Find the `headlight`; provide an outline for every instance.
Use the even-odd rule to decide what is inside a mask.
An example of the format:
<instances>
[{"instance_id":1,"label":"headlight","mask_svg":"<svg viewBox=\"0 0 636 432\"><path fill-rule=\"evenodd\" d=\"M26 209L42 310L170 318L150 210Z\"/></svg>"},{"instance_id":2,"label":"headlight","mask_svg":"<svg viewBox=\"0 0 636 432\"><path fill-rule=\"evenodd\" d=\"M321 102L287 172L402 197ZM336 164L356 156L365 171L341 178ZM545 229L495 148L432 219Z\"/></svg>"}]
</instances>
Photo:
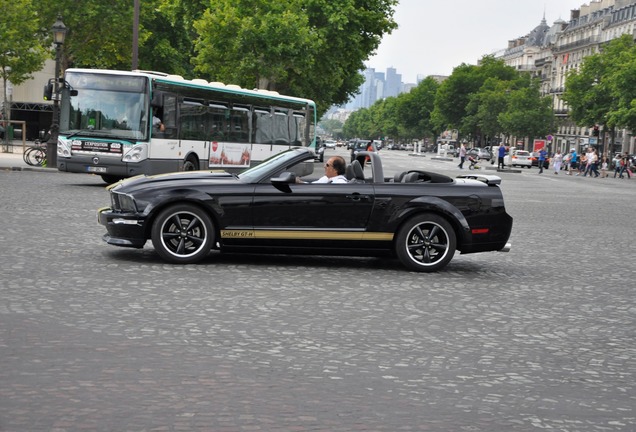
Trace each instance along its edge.
<instances>
[{"instance_id":1,"label":"headlight","mask_svg":"<svg viewBox=\"0 0 636 432\"><path fill-rule=\"evenodd\" d=\"M58 139L57 148L57 155L59 156L66 157L70 157L71 155L71 150L70 145L71 141L64 141L60 139Z\"/></svg>"},{"instance_id":2,"label":"headlight","mask_svg":"<svg viewBox=\"0 0 636 432\"><path fill-rule=\"evenodd\" d=\"M142 145L137 145L125 153L122 159L125 162L138 162L144 160L148 157L147 154L147 144L140 144Z\"/></svg>"},{"instance_id":3,"label":"headlight","mask_svg":"<svg viewBox=\"0 0 636 432\"><path fill-rule=\"evenodd\" d=\"M111 192L111 197L112 207L114 210L128 213L129 212L137 212L137 207L135 201L133 197L129 195L121 193Z\"/></svg>"}]
</instances>

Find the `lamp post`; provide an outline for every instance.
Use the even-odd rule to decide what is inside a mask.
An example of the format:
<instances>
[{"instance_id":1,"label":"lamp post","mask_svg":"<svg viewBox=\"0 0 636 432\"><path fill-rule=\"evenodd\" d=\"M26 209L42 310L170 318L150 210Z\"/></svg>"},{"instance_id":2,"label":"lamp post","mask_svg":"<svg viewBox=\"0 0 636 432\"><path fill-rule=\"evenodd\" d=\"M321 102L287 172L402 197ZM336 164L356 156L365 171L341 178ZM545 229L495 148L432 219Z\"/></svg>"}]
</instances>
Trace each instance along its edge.
<instances>
[{"instance_id":1,"label":"lamp post","mask_svg":"<svg viewBox=\"0 0 636 432\"><path fill-rule=\"evenodd\" d=\"M62 17L58 16L57 20L52 27L53 39L56 49L55 64L54 81L53 114L50 137L47 143L47 166L57 169L57 142L59 130L59 119L60 115L59 108L59 103L60 59L61 49L66 37L67 28L62 21Z\"/></svg>"}]
</instances>

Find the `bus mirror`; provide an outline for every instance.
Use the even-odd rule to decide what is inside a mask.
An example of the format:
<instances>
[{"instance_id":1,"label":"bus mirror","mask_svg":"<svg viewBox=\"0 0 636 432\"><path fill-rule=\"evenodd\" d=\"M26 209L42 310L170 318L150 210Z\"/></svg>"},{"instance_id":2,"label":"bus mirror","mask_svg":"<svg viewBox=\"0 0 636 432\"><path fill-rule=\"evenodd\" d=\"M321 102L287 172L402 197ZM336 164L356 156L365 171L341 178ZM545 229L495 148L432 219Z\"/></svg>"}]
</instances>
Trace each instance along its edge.
<instances>
[{"instance_id":1,"label":"bus mirror","mask_svg":"<svg viewBox=\"0 0 636 432\"><path fill-rule=\"evenodd\" d=\"M164 93L159 91L155 91L152 98L151 105L154 108L162 108L163 106Z\"/></svg>"},{"instance_id":2,"label":"bus mirror","mask_svg":"<svg viewBox=\"0 0 636 432\"><path fill-rule=\"evenodd\" d=\"M73 89L74 90L70 90L70 96L76 96L78 95L78 91Z\"/></svg>"}]
</instances>

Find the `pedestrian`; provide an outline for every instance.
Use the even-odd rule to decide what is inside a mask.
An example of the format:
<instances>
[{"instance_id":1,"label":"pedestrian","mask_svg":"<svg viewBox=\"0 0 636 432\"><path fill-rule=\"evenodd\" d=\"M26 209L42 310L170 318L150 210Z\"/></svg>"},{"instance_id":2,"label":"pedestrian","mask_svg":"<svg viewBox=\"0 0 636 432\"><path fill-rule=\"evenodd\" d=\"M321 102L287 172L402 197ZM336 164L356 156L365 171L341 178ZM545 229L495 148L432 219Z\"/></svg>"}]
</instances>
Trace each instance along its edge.
<instances>
[{"instance_id":1,"label":"pedestrian","mask_svg":"<svg viewBox=\"0 0 636 432\"><path fill-rule=\"evenodd\" d=\"M576 176L578 176L583 172L585 175L585 171L587 167L587 153L582 153L580 157L580 159Z\"/></svg>"},{"instance_id":2,"label":"pedestrian","mask_svg":"<svg viewBox=\"0 0 636 432\"><path fill-rule=\"evenodd\" d=\"M463 165L466 157L466 149L464 143L462 143L459 151L460 162L458 166L461 169L463 169Z\"/></svg>"},{"instance_id":3,"label":"pedestrian","mask_svg":"<svg viewBox=\"0 0 636 432\"><path fill-rule=\"evenodd\" d=\"M614 172L614 177L615 179L620 172L621 170L621 161L622 159L620 154L616 153L612 161Z\"/></svg>"},{"instance_id":4,"label":"pedestrian","mask_svg":"<svg viewBox=\"0 0 636 432\"><path fill-rule=\"evenodd\" d=\"M606 156L603 156L602 159L601 164L601 168L600 172L601 178L607 178L608 176L607 169L608 171L608 160Z\"/></svg>"},{"instance_id":5,"label":"pedestrian","mask_svg":"<svg viewBox=\"0 0 636 432\"><path fill-rule=\"evenodd\" d=\"M558 175L559 171L560 171L563 159L563 155L561 154L559 150L557 150L552 159L553 160L553 164L554 174Z\"/></svg>"},{"instance_id":6,"label":"pedestrian","mask_svg":"<svg viewBox=\"0 0 636 432\"><path fill-rule=\"evenodd\" d=\"M628 152L626 151L621 159L621 170L619 174L619 178L624 178L624 174L625 172L630 180L631 178L631 169L630 171L631 163L631 159L629 156Z\"/></svg>"},{"instance_id":7,"label":"pedestrian","mask_svg":"<svg viewBox=\"0 0 636 432\"><path fill-rule=\"evenodd\" d=\"M598 168L598 154L596 150L589 147L587 154L587 165L584 173L584 177L589 174L591 178L593 174L597 177L600 175Z\"/></svg>"},{"instance_id":8,"label":"pedestrian","mask_svg":"<svg viewBox=\"0 0 636 432\"><path fill-rule=\"evenodd\" d=\"M545 149L545 147L544 147L540 149L539 154L538 160L539 170L539 174L542 174L543 172L544 164L546 159L547 153Z\"/></svg>"},{"instance_id":9,"label":"pedestrian","mask_svg":"<svg viewBox=\"0 0 636 432\"><path fill-rule=\"evenodd\" d=\"M572 149L571 147L570 152L568 175L572 175L572 171L577 170L578 166L577 155L576 151L573 147Z\"/></svg>"},{"instance_id":10,"label":"pedestrian","mask_svg":"<svg viewBox=\"0 0 636 432\"><path fill-rule=\"evenodd\" d=\"M499 168L503 169L505 166L504 160L505 156L505 147L504 145L500 145L498 149L498 170Z\"/></svg>"}]
</instances>

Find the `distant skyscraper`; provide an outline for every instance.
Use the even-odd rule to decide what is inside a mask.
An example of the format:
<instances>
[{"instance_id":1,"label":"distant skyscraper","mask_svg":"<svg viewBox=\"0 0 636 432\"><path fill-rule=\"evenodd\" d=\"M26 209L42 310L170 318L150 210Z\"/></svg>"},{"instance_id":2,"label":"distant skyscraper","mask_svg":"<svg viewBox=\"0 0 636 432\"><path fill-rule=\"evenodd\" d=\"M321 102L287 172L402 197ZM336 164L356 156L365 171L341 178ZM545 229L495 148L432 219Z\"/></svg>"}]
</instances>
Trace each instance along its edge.
<instances>
[{"instance_id":1,"label":"distant skyscraper","mask_svg":"<svg viewBox=\"0 0 636 432\"><path fill-rule=\"evenodd\" d=\"M402 84L401 80L402 78L401 74L397 74L397 73L395 68L387 68L386 78L385 82L384 91L384 97L397 97L400 93Z\"/></svg>"}]
</instances>

